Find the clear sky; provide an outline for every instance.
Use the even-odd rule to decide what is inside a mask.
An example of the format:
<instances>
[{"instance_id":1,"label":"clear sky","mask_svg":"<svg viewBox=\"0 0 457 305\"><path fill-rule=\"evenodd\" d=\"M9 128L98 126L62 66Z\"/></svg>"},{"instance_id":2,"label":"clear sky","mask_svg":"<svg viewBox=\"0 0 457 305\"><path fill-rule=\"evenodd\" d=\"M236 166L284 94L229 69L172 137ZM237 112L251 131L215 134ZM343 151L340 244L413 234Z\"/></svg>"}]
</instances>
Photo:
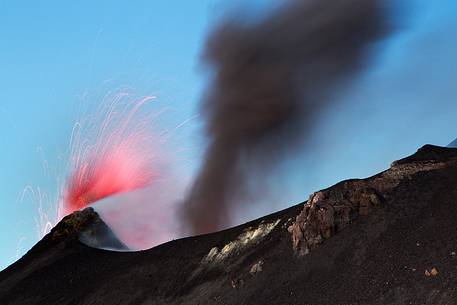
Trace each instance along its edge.
<instances>
[{"instance_id":1,"label":"clear sky","mask_svg":"<svg viewBox=\"0 0 457 305\"><path fill-rule=\"evenodd\" d=\"M22 192L28 185L53 197L57 185L56 178L66 175L61 170L73 125L78 118L78 109L85 103L96 103L108 92L120 87L130 87L137 95L157 95L157 111L166 110L155 125L162 130L170 129L189 119L173 136L168 147L177 156L172 168L187 181L191 181L200 163L204 142L201 130L201 119L197 113L197 105L205 86L204 71L198 63L206 34L219 17L244 1L201 0L197 1L40 1L2 0L0 4L0 243L0 270L24 254L37 240L36 219L39 215L36 201L29 199L20 200ZM304 200L312 192L347 178L368 176L388 167L391 161L410 154L426 142L445 146L457 136L457 85L457 4L452 0L441 1L409 0L392 13L392 18L402 21L400 30L383 44L374 66L340 97L341 102L319 118L318 132L311 142L314 147L312 155L298 155L284 163L274 177L266 179L275 191L236 217L241 221L283 208ZM269 1L254 1L248 5L253 12L269 7Z\"/></svg>"}]
</instances>

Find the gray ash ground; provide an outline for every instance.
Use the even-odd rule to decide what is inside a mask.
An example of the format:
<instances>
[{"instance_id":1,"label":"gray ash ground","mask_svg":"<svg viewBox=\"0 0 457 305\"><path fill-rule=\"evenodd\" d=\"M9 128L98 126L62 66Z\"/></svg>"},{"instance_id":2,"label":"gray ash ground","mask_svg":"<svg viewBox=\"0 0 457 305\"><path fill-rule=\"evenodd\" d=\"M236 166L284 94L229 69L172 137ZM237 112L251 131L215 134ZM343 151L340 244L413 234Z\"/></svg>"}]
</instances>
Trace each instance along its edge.
<instances>
[{"instance_id":1,"label":"gray ash ground","mask_svg":"<svg viewBox=\"0 0 457 305\"><path fill-rule=\"evenodd\" d=\"M329 305L378 304L457 304L457 149L426 145L410 157L394 162L390 169L370 178L344 181L334 186L311 195L309 201L240 226L220 232L173 241L145 251L133 252L115 252L89 247L80 241L81 232L93 227L93 221L105 226L93 211L84 211L86 218L72 215L61 223L21 259L0 273L0 304L133 304L238 304L242 305L325 304Z\"/></svg>"}]
</instances>

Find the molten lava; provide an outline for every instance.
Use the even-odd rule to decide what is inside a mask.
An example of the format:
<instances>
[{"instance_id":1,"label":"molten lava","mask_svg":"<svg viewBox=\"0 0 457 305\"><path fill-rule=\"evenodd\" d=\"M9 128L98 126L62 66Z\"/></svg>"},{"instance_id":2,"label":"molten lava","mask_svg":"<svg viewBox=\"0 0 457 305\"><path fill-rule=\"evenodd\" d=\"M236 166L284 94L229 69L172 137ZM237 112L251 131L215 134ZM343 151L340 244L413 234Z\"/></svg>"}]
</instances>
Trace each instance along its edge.
<instances>
[{"instance_id":1,"label":"molten lava","mask_svg":"<svg viewBox=\"0 0 457 305\"><path fill-rule=\"evenodd\" d=\"M150 183L155 174L148 168L147 159L136 151L134 147L130 147L125 143L121 143L118 147L112 148L100 156L94 156L83 164L69 179L65 201L67 205L67 212L83 208L92 203L108 196L133 190L143 187Z\"/></svg>"},{"instance_id":2,"label":"molten lava","mask_svg":"<svg viewBox=\"0 0 457 305\"><path fill-rule=\"evenodd\" d=\"M124 99L129 95L124 93L118 93L114 97L110 97L111 103L99 111L97 116L98 122L86 122L85 126L80 123L75 126L80 128L73 133L70 158L70 173L64 190L64 205L62 211L64 215L83 208L94 202L109 196L134 190L148 185L157 175L152 166L151 137L147 127L150 118L139 110L143 105L154 98L150 97L131 102L124 103Z\"/></svg>"}]
</instances>

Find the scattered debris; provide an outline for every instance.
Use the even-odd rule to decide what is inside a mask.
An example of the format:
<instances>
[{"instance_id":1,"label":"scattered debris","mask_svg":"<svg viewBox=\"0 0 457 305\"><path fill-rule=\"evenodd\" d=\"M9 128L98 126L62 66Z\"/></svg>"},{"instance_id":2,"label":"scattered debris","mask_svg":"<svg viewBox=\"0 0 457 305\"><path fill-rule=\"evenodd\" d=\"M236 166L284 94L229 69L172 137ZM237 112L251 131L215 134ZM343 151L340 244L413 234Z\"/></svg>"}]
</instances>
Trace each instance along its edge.
<instances>
[{"instance_id":1,"label":"scattered debris","mask_svg":"<svg viewBox=\"0 0 457 305\"><path fill-rule=\"evenodd\" d=\"M425 276L430 277L434 277L438 275L438 270L434 267L429 271L430 270L425 270Z\"/></svg>"},{"instance_id":2,"label":"scattered debris","mask_svg":"<svg viewBox=\"0 0 457 305\"><path fill-rule=\"evenodd\" d=\"M282 226L283 229L285 229L289 227L293 222L293 218L288 218L287 221L284 222Z\"/></svg>"},{"instance_id":3,"label":"scattered debris","mask_svg":"<svg viewBox=\"0 0 457 305\"><path fill-rule=\"evenodd\" d=\"M263 268L262 265L263 267L264 261L262 260L260 260L252 266L250 270L250 274L255 275L257 273L262 272Z\"/></svg>"},{"instance_id":4,"label":"scattered debris","mask_svg":"<svg viewBox=\"0 0 457 305\"><path fill-rule=\"evenodd\" d=\"M242 285L243 287L244 281L243 279L233 279L232 281L231 279L231 284L232 288L236 289L241 287Z\"/></svg>"},{"instance_id":5,"label":"scattered debris","mask_svg":"<svg viewBox=\"0 0 457 305\"><path fill-rule=\"evenodd\" d=\"M268 235L279 223L281 219L279 219L274 222L270 223L261 223L256 229L249 228L244 232L234 241L227 243L220 251L218 247L213 247L208 254L203 260L203 263L216 263L222 261L230 255L238 253L243 249L251 244L258 242Z\"/></svg>"}]
</instances>

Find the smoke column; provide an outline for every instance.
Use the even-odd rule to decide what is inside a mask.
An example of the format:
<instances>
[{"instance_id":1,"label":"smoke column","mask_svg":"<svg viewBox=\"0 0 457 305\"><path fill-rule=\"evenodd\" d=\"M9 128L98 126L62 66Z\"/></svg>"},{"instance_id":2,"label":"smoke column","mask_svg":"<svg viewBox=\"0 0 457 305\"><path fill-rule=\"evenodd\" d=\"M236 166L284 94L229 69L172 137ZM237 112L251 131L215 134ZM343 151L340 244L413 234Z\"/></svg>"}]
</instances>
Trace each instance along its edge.
<instances>
[{"instance_id":1,"label":"smoke column","mask_svg":"<svg viewBox=\"0 0 457 305\"><path fill-rule=\"evenodd\" d=\"M253 165L264 170L269 168L304 141L312 130L313 119L323 110L338 93L339 89L353 79L364 66L373 44L389 31L381 1L375 0L316 0L312 1L288 1L276 11L257 21L246 20L241 17L226 18L209 36L203 61L211 68L212 82L200 108L206 120L206 130L209 140L204 163L183 207L183 216L192 234L204 233L220 229L230 223L229 210L242 201L235 199L238 195L249 191L248 186L256 172L251 170Z\"/></svg>"}]
</instances>

